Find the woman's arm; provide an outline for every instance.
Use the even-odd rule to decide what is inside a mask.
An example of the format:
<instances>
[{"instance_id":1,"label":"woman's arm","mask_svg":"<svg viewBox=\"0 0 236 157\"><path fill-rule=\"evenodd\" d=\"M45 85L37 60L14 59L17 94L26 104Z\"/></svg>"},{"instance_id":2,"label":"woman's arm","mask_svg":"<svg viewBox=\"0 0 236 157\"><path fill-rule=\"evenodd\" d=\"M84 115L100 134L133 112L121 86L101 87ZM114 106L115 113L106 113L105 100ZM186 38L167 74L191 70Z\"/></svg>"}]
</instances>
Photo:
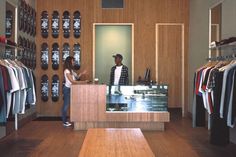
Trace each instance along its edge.
<instances>
[{"instance_id":1,"label":"woman's arm","mask_svg":"<svg viewBox=\"0 0 236 157\"><path fill-rule=\"evenodd\" d=\"M73 80L73 78L71 74L69 73L66 74L66 75L69 80L72 84L85 84L89 82L87 81L77 81Z\"/></svg>"},{"instance_id":2,"label":"woman's arm","mask_svg":"<svg viewBox=\"0 0 236 157\"><path fill-rule=\"evenodd\" d=\"M87 74L87 70L85 70L82 72L77 74L78 78L80 78L82 76Z\"/></svg>"}]
</instances>

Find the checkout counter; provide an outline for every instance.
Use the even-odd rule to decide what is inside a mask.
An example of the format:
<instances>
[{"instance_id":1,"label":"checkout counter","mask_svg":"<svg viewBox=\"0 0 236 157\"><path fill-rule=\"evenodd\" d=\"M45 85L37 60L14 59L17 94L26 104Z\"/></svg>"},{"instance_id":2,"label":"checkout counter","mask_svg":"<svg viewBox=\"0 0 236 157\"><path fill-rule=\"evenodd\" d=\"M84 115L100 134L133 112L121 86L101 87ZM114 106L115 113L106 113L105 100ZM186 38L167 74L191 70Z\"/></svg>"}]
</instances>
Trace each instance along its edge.
<instances>
[{"instance_id":1,"label":"checkout counter","mask_svg":"<svg viewBox=\"0 0 236 157\"><path fill-rule=\"evenodd\" d=\"M164 131L166 122L169 122L170 118L170 115L167 109L168 107L168 85L136 86L110 86L94 84L89 84L85 85L72 85L71 90L71 109L70 111L71 121L74 122L74 130L86 130L89 128L140 128L143 130L159 130Z\"/></svg>"}]
</instances>

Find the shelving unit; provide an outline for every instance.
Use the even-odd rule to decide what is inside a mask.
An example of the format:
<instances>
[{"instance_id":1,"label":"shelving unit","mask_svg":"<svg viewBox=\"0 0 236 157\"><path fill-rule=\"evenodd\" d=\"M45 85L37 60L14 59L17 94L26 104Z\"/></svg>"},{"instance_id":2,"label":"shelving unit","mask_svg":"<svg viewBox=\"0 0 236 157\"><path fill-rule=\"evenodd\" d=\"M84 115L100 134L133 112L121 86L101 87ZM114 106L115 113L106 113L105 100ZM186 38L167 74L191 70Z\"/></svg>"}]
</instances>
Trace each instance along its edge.
<instances>
[{"instance_id":1,"label":"shelving unit","mask_svg":"<svg viewBox=\"0 0 236 157\"><path fill-rule=\"evenodd\" d=\"M15 46L3 43L0 43L0 58L16 59L20 59L21 56L18 56L17 53L18 50L22 51L25 49L23 47ZM14 54L9 56L9 57L4 55L6 55L6 48L14 49L15 53Z\"/></svg>"},{"instance_id":2,"label":"shelving unit","mask_svg":"<svg viewBox=\"0 0 236 157\"><path fill-rule=\"evenodd\" d=\"M210 47L211 50L217 50L221 49L222 50L228 48L236 48L236 40L235 42L231 42L231 43L218 46L214 47Z\"/></svg>"},{"instance_id":3,"label":"shelving unit","mask_svg":"<svg viewBox=\"0 0 236 157\"><path fill-rule=\"evenodd\" d=\"M212 51L218 51L218 54L220 55L213 57L209 55L210 56L206 59L209 61L216 61L223 60L232 59L236 58L236 41L234 42L233 42L226 44L214 47L209 47L209 50Z\"/></svg>"},{"instance_id":4,"label":"shelving unit","mask_svg":"<svg viewBox=\"0 0 236 157\"><path fill-rule=\"evenodd\" d=\"M3 46L17 49L21 50L25 50L24 49L23 47L15 46L3 43L0 43L0 46Z\"/></svg>"},{"instance_id":5,"label":"shelving unit","mask_svg":"<svg viewBox=\"0 0 236 157\"><path fill-rule=\"evenodd\" d=\"M151 86L108 86L107 88L106 103L106 112L110 111L114 114L114 111L125 112L150 112L167 111L168 105L168 85L153 85Z\"/></svg>"}]
</instances>

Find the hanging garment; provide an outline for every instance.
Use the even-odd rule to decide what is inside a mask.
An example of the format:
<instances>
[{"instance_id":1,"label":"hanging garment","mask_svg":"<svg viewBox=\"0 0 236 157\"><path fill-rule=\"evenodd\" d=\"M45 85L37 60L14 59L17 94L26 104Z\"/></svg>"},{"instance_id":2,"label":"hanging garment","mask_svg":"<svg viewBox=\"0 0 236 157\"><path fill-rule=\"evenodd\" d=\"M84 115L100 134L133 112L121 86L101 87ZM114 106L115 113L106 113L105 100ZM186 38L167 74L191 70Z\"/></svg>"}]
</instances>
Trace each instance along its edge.
<instances>
[{"instance_id":1,"label":"hanging garment","mask_svg":"<svg viewBox=\"0 0 236 157\"><path fill-rule=\"evenodd\" d=\"M33 105L37 104L36 103L35 81L35 79L33 76L33 71L30 69L24 66L21 62L17 61L4 60L0 60L0 113L0 123L5 123L10 114L11 108L12 110L12 114L24 114L25 112L25 107L26 103Z\"/></svg>"}]
</instances>

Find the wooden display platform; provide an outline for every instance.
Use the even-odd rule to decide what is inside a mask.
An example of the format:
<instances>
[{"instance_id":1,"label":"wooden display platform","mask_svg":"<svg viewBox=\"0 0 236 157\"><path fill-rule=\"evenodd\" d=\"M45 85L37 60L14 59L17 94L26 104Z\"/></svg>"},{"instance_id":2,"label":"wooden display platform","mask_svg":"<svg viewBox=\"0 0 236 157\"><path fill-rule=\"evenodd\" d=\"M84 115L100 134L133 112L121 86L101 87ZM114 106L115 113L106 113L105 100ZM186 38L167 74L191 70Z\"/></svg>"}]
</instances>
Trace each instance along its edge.
<instances>
[{"instance_id":1,"label":"wooden display platform","mask_svg":"<svg viewBox=\"0 0 236 157\"><path fill-rule=\"evenodd\" d=\"M91 84L87 85L72 85L71 90L71 121L74 122L74 130L86 130L90 128L140 128L144 130L158 130L163 131L165 128L164 123L169 122L170 116L168 111L161 112L152 112L154 111L146 112L128 112L130 111L125 112L121 111L107 112L106 109L106 85L98 85Z\"/></svg>"},{"instance_id":2,"label":"wooden display platform","mask_svg":"<svg viewBox=\"0 0 236 157\"><path fill-rule=\"evenodd\" d=\"M135 128L131 129L105 129L99 128L101 129L94 128L96 129L89 129L87 133L80 152L78 157L153 157L155 156L148 144L140 129Z\"/></svg>"}]
</instances>

